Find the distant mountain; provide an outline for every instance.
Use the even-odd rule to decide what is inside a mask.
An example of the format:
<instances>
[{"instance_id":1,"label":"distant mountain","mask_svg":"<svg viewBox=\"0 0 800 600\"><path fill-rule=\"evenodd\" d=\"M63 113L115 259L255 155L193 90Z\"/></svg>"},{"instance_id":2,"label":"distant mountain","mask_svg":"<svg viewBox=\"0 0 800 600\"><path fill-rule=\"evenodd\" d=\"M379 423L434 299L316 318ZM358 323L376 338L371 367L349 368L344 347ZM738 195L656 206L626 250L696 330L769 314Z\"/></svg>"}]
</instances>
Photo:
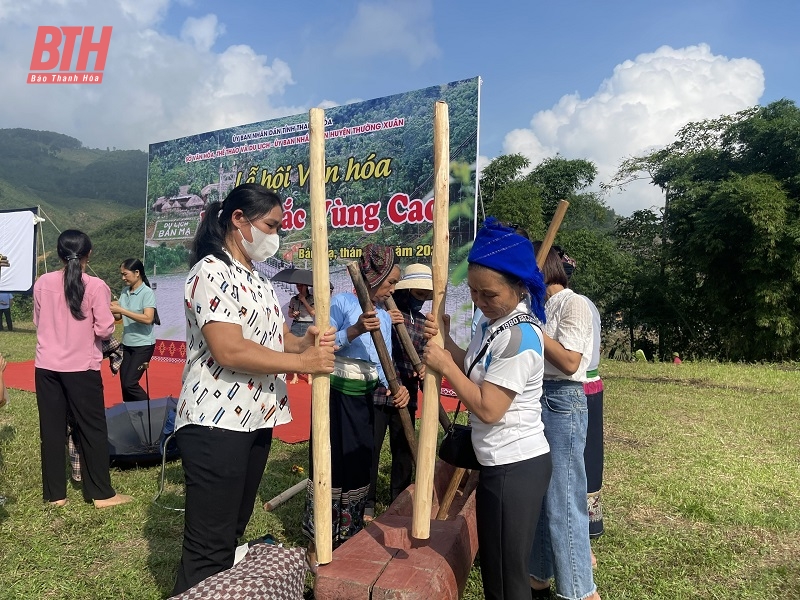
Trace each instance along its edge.
<instances>
[{"instance_id":1,"label":"distant mountain","mask_svg":"<svg viewBox=\"0 0 800 600\"><path fill-rule=\"evenodd\" d=\"M59 133L24 129L0 129L0 179L14 187L25 188L54 206L65 206L73 204L76 199L97 200L119 204L125 207L144 208L147 183L147 153L136 150L85 149L79 140Z\"/></svg>"},{"instance_id":2,"label":"distant mountain","mask_svg":"<svg viewBox=\"0 0 800 600\"><path fill-rule=\"evenodd\" d=\"M38 206L46 220L41 229L37 252L40 258L40 273L62 267L55 254L55 244L60 231L72 228L83 230L91 236L94 245L91 266L115 290L120 289L119 264L127 257L142 257L144 242L144 214L146 198L148 154L138 150L86 149L79 140L59 133L24 129L0 129L0 210ZM46 250L46 262L42 256L42 242Z\"/></svg>"}]
</instances>

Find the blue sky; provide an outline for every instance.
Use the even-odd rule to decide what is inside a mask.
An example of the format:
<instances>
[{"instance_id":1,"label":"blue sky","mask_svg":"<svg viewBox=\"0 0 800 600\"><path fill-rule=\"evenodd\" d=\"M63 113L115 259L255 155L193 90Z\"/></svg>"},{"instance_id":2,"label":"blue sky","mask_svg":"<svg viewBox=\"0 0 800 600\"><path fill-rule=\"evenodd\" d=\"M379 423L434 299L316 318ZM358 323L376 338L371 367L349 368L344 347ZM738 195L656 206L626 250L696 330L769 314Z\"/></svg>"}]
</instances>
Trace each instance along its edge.
<instances>
[{"instance_id":1,"label":"blue sky","mask_svg":"<svg viewBox=\"0 0 800 600\"><path fill-rule=\"evenodd\" d=\"M0 0L0 126L55 130L76 137L89 147L147 148L148 143L352 101L383 96L479 75L483 78L481 106L481 163L505 152L523 152L534 164L557 152L568 158L586 158L598 164L600 180L608 179L622 159L668 143L682 124L782 98L799 99L800 3L771 0L576 1L544 2L537 0L503 2L408 0L266 2L262 1L151 0ZM38 25L112 25L114 30L103 82L100 86L38 86L25 83ZM621 194L610 194L605 201L621 214L660 203L658 193L644 185Z\"/></svg>"}]
</instances>

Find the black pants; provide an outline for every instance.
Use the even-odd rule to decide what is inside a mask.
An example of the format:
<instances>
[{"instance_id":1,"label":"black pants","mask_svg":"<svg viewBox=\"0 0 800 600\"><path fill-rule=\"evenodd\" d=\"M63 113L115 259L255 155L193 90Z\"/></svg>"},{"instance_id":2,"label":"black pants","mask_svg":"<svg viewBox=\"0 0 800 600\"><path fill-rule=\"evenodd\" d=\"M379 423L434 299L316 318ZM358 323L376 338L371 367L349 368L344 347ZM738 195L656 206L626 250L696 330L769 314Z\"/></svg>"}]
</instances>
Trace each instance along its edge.
<instances>
[{"instance_id":1,"label":"black pants","mask_svg":"<svg viewBox=\"0 0 800 600\"><path fill-rule=\"evenodd\" d=\"M5 309L0 309L0 332L3 328L2 323L2 316L5 315L6 324L9 331L13 330L11 314L11 308Z\"/></svg>"},{"instance_id":2,"label":"black pants","mask_svg":"<svg viewBox=\"0 0 800 600\"><path fill-rule=\"evenodd\" d=\"M131 346L123 345L123 360L120 369L120 381L122 392L122 398L124 402L133 401L145 401L149 399L148 394L140 385L139 382L144 373L144 369L140 369L141 365L151 359L154 352L155 345L139 346Z\"/></svg>"},{"instance_id":3,"label":"black pants","mask_svg":"<svg viewBox=\"0 0 800 600\"><path fill-rule=\"evenodd\" d=\"M81 450L81 472L83 496L86 501L111 498L116 494L111 484L109 469L108 435L105 414L102 379L99 371L71 372L58 372L35 368L35 381L40 427L43 490L43 496L46 501L56 501L66 498L66 480L65 450L67 439L67 415L69 411L74 418L75 430Z\"/></svg>"},{"instance_id":4,"label":"black pants","mask_svg":"<svg viewBox=\"0 0 800 600\"><path fill-rule=\"evenodd\" d=\"M501 466L482 467L476 494L476 519L484 594L486 600L528 600L531 596L531 590L528 569L530 553L543 499L548 487L552 470L550 453L530 459Z\"/></svg>"},{"instance_id":5,"label":"black pants","mask_svg":"<svg viewBox=\"0 0 800 600\"><path fill-rule=\"evenodd\" d=\"M184 471L186 489L184 535L181 560L172 596L181 593L210 576L230 568L233 564L237 540L243 535L253 511L255 499L265 468L272 440L272 429L261 429L251 432L240 432L196 425L185 425L178 430L176 436Z\"/></svg>"},{"instance_id":6,"label":"black pants","mask_svg":"<svg viewBox=\"0 0 800 600\"><path fill-rule=\"evenodd\" d=\"M385 405L375 405L374 410L374 450L369 493L367 497L367 507L374 508L375 505L381 448L388 428L391 454L390 489L390 501L394 501L400 493L408 487L411 482L413 469L413 455L406 439L399 410L406 410L410 415L412 426L415 422L416 406L410 403L407 407L400 409Z\"/></svg>"}]
</instances>

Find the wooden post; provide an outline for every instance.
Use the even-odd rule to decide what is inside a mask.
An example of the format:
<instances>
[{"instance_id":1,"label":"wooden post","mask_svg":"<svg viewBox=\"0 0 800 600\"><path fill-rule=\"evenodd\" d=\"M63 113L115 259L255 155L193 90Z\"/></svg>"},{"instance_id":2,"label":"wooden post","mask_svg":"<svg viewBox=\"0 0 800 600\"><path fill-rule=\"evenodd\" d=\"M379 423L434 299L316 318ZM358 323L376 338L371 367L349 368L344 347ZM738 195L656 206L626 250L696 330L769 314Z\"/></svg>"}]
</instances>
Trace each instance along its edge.
<instances>
[{"instance_id":1,"label":"wooden post","mask_svg":"<svg viewBox=\"0 0 800 600\"><path fill-rule=\"evenodd\" d=\"M390 390L393 396L398 393L400 386L394 366L381 331L377 330L369 332L374 344ZM375 310L367 287L357 262L350 262L347 267L363 312L370 312ZM407 409L399 409L398 413L401 419L406 439L411 450L413 460L416 465L417 458L417 445L416 434ZM374 450L380 452L379 448Z\"/></svg>"},{"instance_id":2,"label":"wooden post","mask_svg":"<svg viewBox=\"0 0 800 600\"><path fill-rule=\"evenodd\" d=\"M404 322L393 325L398 334L400 341L414 368L415 372L419 375L421 372L423 364L414 346ZM441 403L441 398L438 396L437 401L439 405L439 422L446 432L450 423L448 416ZM392 310L397 309L397 305L390 296L385 302L387 309Z\"/></svg>"},{"instance_id":3,"label":"wooden post","mask_svg":"<svg viewBox=\"0 0 800 600\"><path fill-rule=\"evenodd\" d=\"M426 343L443 346L443 319L448 278L449 244L449 178L450 174L448 105L443 102L436 102L434 110L434 189L432 269L433 287L432 312L436 319L440 333ZM415 539L429 539L437 439L437 407L441 386L441 375L428 368L423 383L423 401L419 440L419 458L416 471L411 534Z\"/></svg>"},{"instance_id":4,"label":"wooden post","mask_svg":"<svg viewBox=\"0 0 800 600\"><path fill-rule=\"evenodd\" d=\"M309 182L312 250L312 274L314 284L315 322L322 333L330 327L330 287L325 187L324 110L314 107L309 113ZM326 375L314 375L312 379L312 446L314 502L314 523L316 556L319 564L329 564L332 559L332 512L330 426L330 377Z\"/></svg>"},{"instance_id":5,"label":"wooden post","mask_svg":"<svg viewBox=\"0 0 800 600\"><path fill-rule=\"evenodd\" d=\"M307 488L308 478L306 478L275 496L264 504L264 510L270 512L300 492Z\"/></svg>"},{"instance_id":6,"label":"wooden post","mask_svg":"<svg viewBox=\"0 0 800 600\"><path fill-rule=\"evenodd\" d=\"M543 268L546 257L553 243L555 237L562 222L567 209L570 203L565 200L561 200L558 205L536 257L537 264L540 270Z\"/></svg>"},{"instance_id":7,"label":"wooden post","mask_svg":"<svg viewBox=\"0 0 800 600\"><path fill-rule=\"evenodd\" d=\"M436 518L438 520L446 520L451 505L454 499L460 485L467 470L463 468L456 467L443 497L440 503Z\"/></svg>"}]
</instances>

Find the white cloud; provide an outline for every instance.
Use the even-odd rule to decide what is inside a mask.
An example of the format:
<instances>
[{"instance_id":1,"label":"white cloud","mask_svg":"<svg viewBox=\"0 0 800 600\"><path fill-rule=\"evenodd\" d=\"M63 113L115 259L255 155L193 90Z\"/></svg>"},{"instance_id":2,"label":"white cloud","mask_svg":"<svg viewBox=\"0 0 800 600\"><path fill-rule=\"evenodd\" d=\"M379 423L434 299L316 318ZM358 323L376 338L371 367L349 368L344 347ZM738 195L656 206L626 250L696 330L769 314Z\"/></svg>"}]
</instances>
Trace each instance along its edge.
<instances>
[{"instance_id":1,"label":"white cloud","mask_svg":"<svg viewBox=\"0 0 800 600\"><path fill-rule=\"evenodd\" d=\"M225 33L225 26L219 23L216 14L209 14L201 18L188 17L182 26L181 39L192 42L198 50L205 52L209 51L213 46L219 36Z\"/></svg>"},{"instance_id":2,"label":"white cloud","mask_svg":"<svg viewBox=\"0 0 800 600\"><path fill-rule=\"evenodd\" d=\"M671 143L676 132L687 123L738 111L758 103L764 89L764 75L761 66L754 60L745 58L731 59L713 53L707 44L677 49L664 45L652 53L642 54L617 66L592 97L585 99L576 94L565 95L553 108L535 113L528 128L514 130L505 135L504 153L520 152L529 158L534 165L557 152L569 159L589 159L598 166L598 181L606 181L611 178L622 160ZM643 184L630 186L624 193L612 192L607 198L607 203L620 214L629 215L633 210L664 204L660 194L653 186Z\"/></svg>"},{"instance_id":3,"label":"white cloud","mask_svg":"<svg viewBox=\"0 0 800 600\"><path fill-rule=\"evenodd\" d=\"M125 16L133 20L140 25L146 26L150 26L160 21L166 13L171 0L117 0L118 5Z\"/></svg>"},{"instance_id":4,"label":"white cloud","mask_svg":"<svg viewBox=\"0 0 800 600\"><path fill-rule=\"evenodd\" d=\"M303 112L305 107L283 105L282 98L285 88L293 83L291 69L284 60L256 53L250 46L236 45L213 51L213 46L225 26L213 15L185 21L180 38L161 32L161 21L169 8L169 0L71 1L68 6L57 0L33 0L8 13L5 0L0 0L0 71L0 87L3 91L0 106L0 127L19 127L60 132L76 137L89 147L147 148L148 144L202 132ZM50 24L79 23L114 26L102 85L34 85L26 83L37 26L42 23L43 9Z\"/></svg>"},{"instance_id":5,"label":"white cloud","mask_svg":"<svg viewBox=\"0 0 800 600\"><path fill-rule=\"evenodd\" d=\"M23 3L16 0L0 0L0 25L4 20L18 22L35 21L42 25L48 24L47 19L43 19L42 15L50 16L53 7L60 8L66 7L72 0L29 0Z\"/></svg>"},{"instance_id":6,"label":"white cloud","mask_svg":"<svg viewBox=\"0 0 800 600\"><path fill-rule=\"evenodd\" d=\"M354 19L344 33L336 49L336 55L341 58L353 60L397 55L404 56L413 67L418 67L427 61L439 57L441 52L434 39L435 35L432 18L433 8L431 0L391 0L381 3L360 2Z\"/></svg>"}]
</instances>

